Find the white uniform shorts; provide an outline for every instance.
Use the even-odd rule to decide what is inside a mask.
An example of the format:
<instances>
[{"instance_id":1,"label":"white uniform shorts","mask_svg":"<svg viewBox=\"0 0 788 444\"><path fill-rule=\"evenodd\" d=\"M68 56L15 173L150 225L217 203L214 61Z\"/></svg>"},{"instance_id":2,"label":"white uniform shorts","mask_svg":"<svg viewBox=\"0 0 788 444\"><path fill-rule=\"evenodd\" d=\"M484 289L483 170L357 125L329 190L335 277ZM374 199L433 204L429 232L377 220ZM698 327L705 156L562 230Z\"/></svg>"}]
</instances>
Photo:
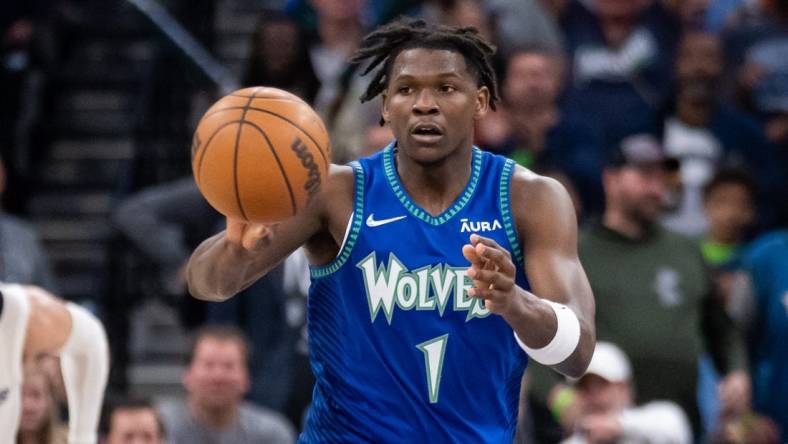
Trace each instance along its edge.
<instances>
[{"instance_id":1,"label":"white uniform shorts","mask_svg":"<svg viewBox=\"0 0 788 444\"><path fill-rule=\"evenodd\" d=\"M21 392L23 372L22 364L24 343L30 310L30 304L24 289L18 285L0 284L3 302L0 314L0 444L14 444L21 410Z\"/></svg>"}]
</instances>

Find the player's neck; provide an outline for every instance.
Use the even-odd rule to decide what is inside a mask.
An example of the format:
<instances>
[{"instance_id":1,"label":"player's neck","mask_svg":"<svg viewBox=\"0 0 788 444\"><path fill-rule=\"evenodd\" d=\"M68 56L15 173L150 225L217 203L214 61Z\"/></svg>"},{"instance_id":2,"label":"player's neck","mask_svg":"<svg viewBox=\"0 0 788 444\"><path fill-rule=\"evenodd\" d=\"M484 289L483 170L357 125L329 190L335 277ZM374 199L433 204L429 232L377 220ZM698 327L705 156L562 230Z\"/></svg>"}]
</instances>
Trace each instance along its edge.
<instances>
[{"instance_id":1,"label":"player's neck","mask_svg":"<svg viewBox=\"0 0 788 444\"><path fill-rule=\"evenodd\" d=\"M449 207L464 190L470 178L472 166L472 151L470 143L467 149L462 147L439 162L428 164L421 164L399 153L395 154L397 172L406 191L413 201L434 216L439 215Z\"/></svg>"},{"instance_id":2,"label":"player's neck","mask_svg":"<svg viewBox=\"0 0 788 444\"><path fill-rule=\"evenodd\" d=\"M227 429L237 422L238 414L238 407L236 403L229 407L217 409L212 409L200 404L190 397L188 400L188 408L195 419L201 424L211 429L220 430Z\"/></svg>"}]
</instances>

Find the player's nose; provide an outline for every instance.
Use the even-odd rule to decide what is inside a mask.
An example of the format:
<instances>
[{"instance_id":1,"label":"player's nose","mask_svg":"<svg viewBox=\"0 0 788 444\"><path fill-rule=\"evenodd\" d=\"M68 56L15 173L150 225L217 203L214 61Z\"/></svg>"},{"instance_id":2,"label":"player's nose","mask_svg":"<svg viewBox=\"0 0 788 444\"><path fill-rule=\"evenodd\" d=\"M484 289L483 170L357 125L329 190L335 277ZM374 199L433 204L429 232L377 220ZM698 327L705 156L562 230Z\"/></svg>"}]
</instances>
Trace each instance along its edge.
<instances>
[{"instance_id":1,"label":"player's nose","mask_svg":"<svg viewBox=\"0 0 788 444\"><path fill-rule=\"evenodd\" d=\"M439 110L437 103L432 93L426 87L417 93L412 109L413 113L419 115L425 115L437 113Z\"/></svg>"}]
</instances>

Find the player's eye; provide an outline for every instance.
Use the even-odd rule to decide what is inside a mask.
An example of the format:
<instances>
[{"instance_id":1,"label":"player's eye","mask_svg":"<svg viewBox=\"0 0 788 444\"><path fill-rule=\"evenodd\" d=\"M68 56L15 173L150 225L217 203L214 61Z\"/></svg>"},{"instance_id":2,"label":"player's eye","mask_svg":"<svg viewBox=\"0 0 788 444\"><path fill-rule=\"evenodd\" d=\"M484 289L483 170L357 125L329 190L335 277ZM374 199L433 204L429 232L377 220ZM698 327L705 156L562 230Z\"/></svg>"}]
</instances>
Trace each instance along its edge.
<instances>
[{"instance_id":1,"label":"player's eye","mask_svg":"<svg viewBox=\"0 0 788 444\"><path fill-rule=\"evenodd\" d=\"M402 85L404 86L399 86L397 90L399 94L408 94L412 92L412 88L408 87L410 86Z\"/></svg>"},{"instance_id":2,"label":"player's eye","mask_svg":"<svg viewBox=\"0 0 788 444\"><path fill-rule=\"evenodd\" d=\"M444 84L439 87L439 91L443 93L450 93L456 91L456 88L452 85L448 84Z\"/></svg>"}]
</instances>

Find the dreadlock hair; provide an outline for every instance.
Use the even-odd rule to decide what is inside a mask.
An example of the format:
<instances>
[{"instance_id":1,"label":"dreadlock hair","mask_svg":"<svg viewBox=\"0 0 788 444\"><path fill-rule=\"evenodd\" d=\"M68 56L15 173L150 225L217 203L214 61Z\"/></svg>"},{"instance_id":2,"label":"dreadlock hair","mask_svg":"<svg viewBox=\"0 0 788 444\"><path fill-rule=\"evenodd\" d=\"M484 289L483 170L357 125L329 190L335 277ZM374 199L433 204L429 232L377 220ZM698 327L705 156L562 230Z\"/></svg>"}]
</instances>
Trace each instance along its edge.
<instances>
[{"instance_id":1,"label":"dreadlock hair","mask_svg":"<svg viewBox=\"0 0 788 444\"><path fill-rule=\"evenodd\" d=\"M456 27L428 24L423 20L403 17L370 33L364 37L358 49L351 59L351 63L358 64L371 59L371 61L361 75L367 74L382 64L382 69L378 70L361 98L362 102L372 100L387 88L394 60L403 50L415 48L442 49L458 52L462 54L472 75L476 77L478 86L486 86L490 92L490 106L494 111L499 100L497 82L491 59L497 48L482 38L475 27Z\"/></svg>"}]
</instances>

